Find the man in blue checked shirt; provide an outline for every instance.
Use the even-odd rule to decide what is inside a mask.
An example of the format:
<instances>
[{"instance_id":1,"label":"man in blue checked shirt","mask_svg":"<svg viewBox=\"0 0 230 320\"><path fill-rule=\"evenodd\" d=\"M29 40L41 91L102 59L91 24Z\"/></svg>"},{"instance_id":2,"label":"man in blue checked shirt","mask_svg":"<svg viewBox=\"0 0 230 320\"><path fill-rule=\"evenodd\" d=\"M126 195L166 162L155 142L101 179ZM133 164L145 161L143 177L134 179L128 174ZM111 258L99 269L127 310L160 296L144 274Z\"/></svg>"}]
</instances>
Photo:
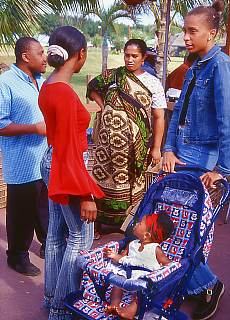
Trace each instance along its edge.
<instances>
[{"instance_id":1,"label":"man in blue checked shirt","mask_svg":"<svg viewBox=\"0 0 230 320\"><path fill-rule=\"evenodd\" d=\"M40 162L47 145L46 138L46 130L42 114L38 105L38 97L39 91L44 80L40 73L45 73L46 67L46 57L43 48L37 40L29 37L24 37L17 40L15 48L16 64L12 64L11 68L0 76L0 146L2 154L3 164L3 173L4 179L7 184L7 204L6 209L7 215L6 224L8 244L7 257L8 266L20 273L31 276L35 276L40 274L40 269L33 265L30 261L28 249L29 250L35 230L38 239L42 244L39 256L44 257L44 250L47 231L48 219L48 203L47 190L41 178L40 169Z\"/></svg>"}]
</instances>

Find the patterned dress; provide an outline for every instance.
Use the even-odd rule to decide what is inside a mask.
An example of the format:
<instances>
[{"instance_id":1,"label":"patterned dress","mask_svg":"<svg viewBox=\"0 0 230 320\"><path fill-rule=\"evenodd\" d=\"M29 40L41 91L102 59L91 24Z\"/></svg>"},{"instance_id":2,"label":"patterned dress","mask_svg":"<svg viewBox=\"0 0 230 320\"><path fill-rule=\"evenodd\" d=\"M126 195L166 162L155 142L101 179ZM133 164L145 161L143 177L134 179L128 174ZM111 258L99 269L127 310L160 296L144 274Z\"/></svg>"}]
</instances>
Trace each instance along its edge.
<instances>
[{"instance_id":1,"label":"patterned dress","mask_svg":"<svg viewBox=\"0 0 230 320\"><path fill-rule=\"evenodd\" d=\"M93 170L93 176L106 195L106 197L97 201L98 213L98 221L107 224L116 224L120 225L124 220L126 211L129 206L135 204L142 198L145 184L144 172L147 168L149 151L151 146L152 127L151 120L152 92L132 73L126 70L124 66L116 69L107 70L102 74L93 79L88 86L87 96L89 97L91 91L97 91L102 97L104 101L104 110L101 115L101 121L95 155Z\"/></svg>"}]
</instances>

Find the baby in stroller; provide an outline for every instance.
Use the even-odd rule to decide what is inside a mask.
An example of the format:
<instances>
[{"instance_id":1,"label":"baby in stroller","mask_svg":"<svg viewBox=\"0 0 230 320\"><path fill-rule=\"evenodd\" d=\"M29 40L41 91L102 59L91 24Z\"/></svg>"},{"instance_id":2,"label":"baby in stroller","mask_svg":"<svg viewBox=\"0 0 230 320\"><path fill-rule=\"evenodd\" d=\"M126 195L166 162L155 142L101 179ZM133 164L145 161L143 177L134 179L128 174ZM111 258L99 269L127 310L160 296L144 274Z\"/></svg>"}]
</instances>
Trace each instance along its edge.
<instances>
[{"instance_id":1,"label":"baby in stroller","mask_svg":"<svg viewBox=\"0 0 230 320\"><path fill-rule=\"evenodd\" d=\"M220 196L217 204L213 207L210 196L199 178L186 173L175 173L167 176L159 175L149 188L137 209L125 232L125 238L118 242L114 241L88 251L81 252L77 262L83 271L80 289L70 294L66 299L65 305L73 314L82 319L91 320L121 319L120 314L105 314L106 306L119 307L114 311L125 312L119 308L129 306L136 294L136 300L132 306L134 311L129 311L128 319L132 318L136 311L139 320L143 319L150 312L150 319L159 319L182 320L189 318L180 308L185 298L189 293L191 278L197 266L206 262L210 251L213 237L213 224L220 210L228 198L229 187L225 180L221 181ZM113 252L108 250L109 247L115 252L120 254L134 238L133 233L137 221L140 222L146 215L146 220L159 215L163 210L172 220L175 229L171 236L159 245L170 261L161 267L137 278L133 279L138 267L133 268L132 277L122 276L110 270L111 259L107 257ZM111 290L114 286L121 288L122 303L111 301ZM156 228L152 231L159 230L158 223L148 223ZM130 258L125 254L119 257L124 260ZM161 238L160 231L153 236ZM142 254L142 252L138 252L139 247L143 247L140 243L136 252ZM131 253L131 244L127 254ZM152 233L151 227L147 232ZM160 238L154 241L161 242ZM125 266L126 271L130 270Z\"/></svg>"},{"instance_id":2,"label":"baby in stroller","mask_svg":"<svg viewBox=\"0 0 230 320\"><path fill-rule=\"evenodd\" d=\"M129 278L136 279L152 271L159 269L163 266L168 265L170 261L161 248L159 244L160 244L171 236L174 230L174 225L168 214L163 211L144 216L139 223L137 223L133 229L133 234L137 239L130 242L126 248L119 254L110 248L104 248L103 252L106 258L110 258L112 262L112 266L111 270L115 273ZM120 306L122 300L123 292L121 288L114 286L111 292L111 304L105 308L105 313L110 314L117 315L125 319L133 319L137 313L138 307L138 300L135 293L130 304L124 307Z\"/></svg>"}]
</instances>

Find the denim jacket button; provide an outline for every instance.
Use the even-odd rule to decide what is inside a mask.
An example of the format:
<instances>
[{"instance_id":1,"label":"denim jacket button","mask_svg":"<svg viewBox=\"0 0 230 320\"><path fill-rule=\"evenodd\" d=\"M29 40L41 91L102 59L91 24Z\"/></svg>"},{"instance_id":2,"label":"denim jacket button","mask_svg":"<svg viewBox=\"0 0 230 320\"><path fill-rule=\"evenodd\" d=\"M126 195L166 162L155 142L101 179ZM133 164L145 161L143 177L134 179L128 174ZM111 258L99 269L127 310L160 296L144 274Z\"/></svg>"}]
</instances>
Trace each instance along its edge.
<instances>
[{"instance_id":1,"label":"denim jacket button","mask_svg":"<svg viewBox=\"0 0 230 320\"><path fill-rule=\"evenodd\" d=\"M184 140L185 145L186 144L190 141L186 138Z\"/></svg>"}]
</instances>

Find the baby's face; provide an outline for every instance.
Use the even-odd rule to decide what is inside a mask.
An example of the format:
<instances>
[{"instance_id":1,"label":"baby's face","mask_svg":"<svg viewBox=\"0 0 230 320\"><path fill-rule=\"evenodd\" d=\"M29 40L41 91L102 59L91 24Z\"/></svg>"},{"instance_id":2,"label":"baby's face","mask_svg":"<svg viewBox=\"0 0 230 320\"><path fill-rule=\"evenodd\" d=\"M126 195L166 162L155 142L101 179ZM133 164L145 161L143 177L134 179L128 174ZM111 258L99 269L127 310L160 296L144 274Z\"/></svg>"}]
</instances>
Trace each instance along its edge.
<instances>
[{"instance_id":1,"label":"baby's face","mask_svg":"<svg viewBox=\"0 0 230 320\"><path fill-rule=\"evenodd\" d=\"M136 224L133 230L133 234L139 239L142 239L144 234L147 232L146 220L146 216L144 216L141 221Z\"/></svg>"}]
</instances>

